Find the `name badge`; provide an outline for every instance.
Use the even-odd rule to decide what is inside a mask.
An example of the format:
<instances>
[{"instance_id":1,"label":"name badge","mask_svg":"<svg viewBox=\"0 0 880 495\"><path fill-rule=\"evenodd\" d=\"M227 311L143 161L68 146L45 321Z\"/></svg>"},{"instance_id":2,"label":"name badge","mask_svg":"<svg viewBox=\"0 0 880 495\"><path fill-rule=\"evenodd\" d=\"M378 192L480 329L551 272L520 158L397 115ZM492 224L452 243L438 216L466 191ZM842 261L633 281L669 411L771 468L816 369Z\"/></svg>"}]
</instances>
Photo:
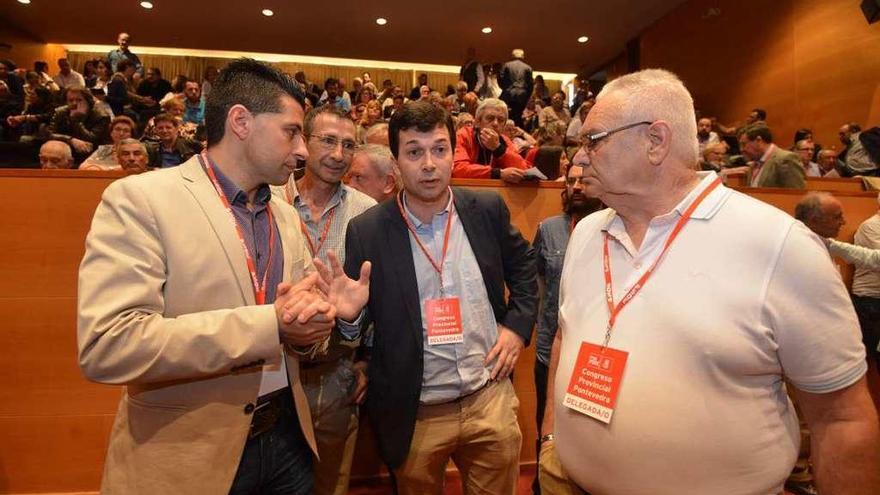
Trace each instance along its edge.
<instances>
[{"instance_id":1,"label":"name badge","mask_svg":"<svg viewBox=\"0 0 880 495\"><path fill-rule=\"evenodd\" d=\"M461 321L459 298L453 297L454 298L432 299L427 300L425 304L425 312L427 320L427 336L429 345L436 345L458 343L463 343L463 331Z\"/></svg>"},{"instance_id":2,"label":"name badge","mask_svg":"<svg viewBox=\"0 0 880 495\"><path fill-rule=\"evenodd\" d=\"M608 347L603 350L599 345L585 342L581 345L563 402L566 407L608 424L611 420L614 410L627 359L629 353Z\"/></svg>"}]
</instances>

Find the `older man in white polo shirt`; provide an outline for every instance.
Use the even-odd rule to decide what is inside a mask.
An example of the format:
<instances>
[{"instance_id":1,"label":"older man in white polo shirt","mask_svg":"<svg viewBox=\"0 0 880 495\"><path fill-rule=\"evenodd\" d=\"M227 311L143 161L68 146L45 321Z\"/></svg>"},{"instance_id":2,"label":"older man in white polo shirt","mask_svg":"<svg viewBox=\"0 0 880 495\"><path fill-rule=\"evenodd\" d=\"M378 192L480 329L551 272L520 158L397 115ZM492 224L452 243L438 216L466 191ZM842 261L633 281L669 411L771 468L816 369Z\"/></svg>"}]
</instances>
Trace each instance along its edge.
<instances>
[{"instance_id":1,"label":"older man in white polo shirt","mask_svg":"<svg viewBox=\"0 0 880 495\"><path fill-rule=\"evenodd\" d=\"M585 218L576 227L568 247L560 288L560 326L551 373L554 400L545 425L556 434L552 444L570 478L594 495L691 494L779 494L795 462L800 436L794 409L786 394L784 378L791 384L813 433L812 451L820 493L880 494L877 414L865 385L865 354L853 308L820 239L785 213L723 186L714 173L696 174L698 147L692 98L678 77L663 70L646 70L619 78L605 86L582 128L582 146L573 163L584 166L587 195L599 197L609 208Z\"/></svg>"}]
</instances>

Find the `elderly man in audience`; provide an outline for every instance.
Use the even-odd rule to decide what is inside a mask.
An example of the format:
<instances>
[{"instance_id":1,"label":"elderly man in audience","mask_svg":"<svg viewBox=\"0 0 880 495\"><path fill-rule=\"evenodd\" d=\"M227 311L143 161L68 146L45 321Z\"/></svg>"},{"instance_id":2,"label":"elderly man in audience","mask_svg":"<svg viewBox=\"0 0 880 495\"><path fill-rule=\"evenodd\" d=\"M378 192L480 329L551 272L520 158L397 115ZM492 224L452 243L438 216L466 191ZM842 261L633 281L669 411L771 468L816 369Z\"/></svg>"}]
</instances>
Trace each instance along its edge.
<instances>
[{"instance_id":1,"label":"elderly man in audience","mask_svg":"<svg viewBox=\"0 0 880 495\"><path fill-rule=\"evenodd\" d=\"M301 229L312 257L330 266L329 252L339 253L340 262L344 263L347 227L350 220L376 204L372 198L343 184L342 180L351 164L356 147L355 124L336 106L326 105L313 110L304 118L304 129L308 150L304 177L294 182L293 175L284 188L273 191L298 211ZM358 342L341 341L338 333L334 333L323 350L301 358L303 386L312 411L319 458L315 465L315 495L347 495L359 421L359 404L363 401L366 385L366 363L359 358Z\"/></svg>"},{"instance_id":2,"label":"elderly man in audience","mask_svg":"<svg viewBox=\"0 0 880 495\"><path fill-rule=\"evenodd\" d=\"M752 187L770 187L804 189L805 185L805 171L797 154L782 149L774 144L771 131L765 124L757 123L745 127L739 130L738 138L740 150L752 163L746 177L747 184Z\"/></svg>"},{"instance_id":3,"label":"elderly man in audience","mask_svg":"<svg viewBox=\"0 0 880 495\"><path fill-rule=\"evenodd\" d=\"M124 115L115 117L110 124L110 136L112 144L100 145L79 167L80 170L114 170L120 168L116 157L119 143L124 140L132 137L137 127L132 119Z\"/></svg>"},{"instance_id":4,"label":"elderly man in audience","mask_svg":"<svg viewBox=\"0 0 880 495\"><path fill-rule=\"evenodd\" d=\"M65 142L54 140L49 140L40 147L39 154L39 160L42 169L71 169L73 166L73 156L69 145Z\"/></svg>"},{"instance_id":5,"label":"elderly man in audience","mask_svg":"<svg viewBox=\"0 0 880 495\"><path fill-rule=\"evenodd\" d=\"M131 63L135 70L139 75L143 76L144 72L143 66L138 56L131 51L129 46L131 38L128 33L123 32L118 34L118 48L113 50L108 53L107 58L110 64L112 72L120 72L118 65L121 61L125 60Z\"/></svg>"},{"instance_id":6,"label":"elderly man in audience","mask_svg":"<svg viewBox=\"0 0 880 495\"><path fill-rule=\"evenodd\" d=\"M358 148L355 152L348 172L344 182L351 187L369 196L379 203L394 197L401 187L400 176L393 157L387 145L368 144Z\"/></svg>"},{"instance_id":7,"label":"elderly man in audience","mask_svg":"<svg viewBox=\"0 0 880 495\"><path fill-rule=\"evenodd\" d=\"M713 124L712 119L706 118L700 118L697 123L697 134L700 153L704 151L707 146L719 143L720 139L717 133L711 130Z\"/></svg>"},{"instance_id":8,"label":"elderly man in audience","mask_svg":"<svg viewBox=\"0 0 880 495\"><path fill-rule=\"evenodd\" d=\"M70 87L85 87L86 85L84 77L78 72L72 69L69 61L65 58L61 58L57 62L59 69L59 73L54 76L53 80L62 91Z\"/></svg>"},{"instance_id":9,"label":"elderly man in audience","mask_svg":"<svg viewBox=\"0 0 880 495\"><path fill-rule=\"evenodd\" d=\"M454 178L486 178L499 179L513 183L520 182L524 176L524 170L530 168L522 156L518 155L514 145L502 132L508 118L507 104L496 98L487 98L481 102L476 112L474 127L463 127L456 132L453 174Z\"/></svg>"},{"instance_id":10,"label":"elderly man in audience","mask_svg":"<svg viewBox=\"0 0 880 495\"><path fill-rule=\"evenodd\" d=\"M364 140L366 144L375 144L382 145L387 147L389 145L388 128L388 123L380 122L373 125L367 129L364 136Z\"/></svg>"},{"instance_id":11,"label":"elderly man in audience","mask_svg":"<svg viewBox=\"0 0 880 495\"><path fill-rule=\"evenodd\" d=\"M843 146L843 149L839 152L837 157L841 162L845 162L848 153L853 141L853 135L861 132L861 126L855 122L850 122L841 126L838 133L839 140Z\"/></svg>"},{"instance_id":12,"label":"elderly man in audience","mask_svg":"<svg viewBox=\"0 0 880 495\"><path fill-rule=\"evenodd\" d=\"M177 166L202 151L202 145L197 141L180 137L178 129L180 124L174 116L167 114L159 114L154 119L155 129L155 133L159 140L156 156L153 162L154 166L161 168L165 168Z\"/></svg>"},{"instance_id":13,"label":"elderly man in audience","mask_svg":"<svg viewBox=\"0 0 880 495\"><path fill-rule=\"evenodd\" d=\"M205 107L205 100L202 98L200 84L196 81L189 81L185 83L184 90L185 98L184 100L185 108L183 116L183 122L199 125L204 123Z\"/></svg>"},{"instance_id":14,"label":"elderly man in audience","mask_svg":"<svg viewBox=\"0 0 880 495\"><path fill-rule=\"evenodd\" d=\"M57 108L47 129L51 139L67 142L73 149L75 156L85 158L99 145L106 141L109 130L110 117L99 110L95 108L94 98L88 90L82 87L70 87L65 92L65 105Z\"/></svg>"},{"instance_id":15,"label":"elderly man in audience","mask_svg":"<svg viewBox=\"0 0 880 495\"><path fill-rule=\"evenodd\" d=\"M568 476L582 488L597 494L780 494L796 460L800 437L795 410L785 392L790 386L812 431L812 450L819 493L880 494L880 422L865 385L865 355L855 314L845 288L821 242L794 218L764 203L723 186L715 173L697 173L698 146L693 100L678 76L656 68L625 75L605 85L583 127L581 148L572 162L585 167L585 194L599 197L609 208L579 221L570 239L560 285L559 328L551 355L548 401L542 434L555 434L554 447ZM807 266L811 283L802 283Z\"/></svg>"},{"instance_id":16,"label":"elderly man in audience","mask_svg":"<svg viewBox=\"0 0 880 495\"><path fill-rule=\"evenodd\" d=\"M473 115L467 112L463 112L457 116L455 126L456 132L463 127L468 127L472 128L475 124L475 120Z\"/></svg>"},{"instance_id":17,"label":"elderly man in audience","mask_svg":"<svg viewBox=\"0 0 880 495\"><path fill-rule=\"evenodd\" d=\"M149 154L145 143L132 138L128 138L120 141L116 148L115 157L120 168L131 173L141 173L147 171L149 158Z\"/></svg>"},{"instance_id":18,"label":"elderly man in audience","mask_svg":"<svg viewBox=\"0 0 880 495\"><path fill-rule=\"evenodd\" d=\"M800 159L803 168L805 172L806 177L821 177L822 173L818 164L812 161L816 146L812 140L806 139L802 139L797 142L795 146L796 153Z\"/></svg>"},{"instance_id":19,"label":"elderly man in audience","mask_svg":"<svg viewBox=\"0 0 880 495\"><path fill-rule=\"evenodd\" d=\"M464 81L457 81L455 88L455 93L447 97L450 103L452 109L451 112L454 115L458 115L459 113L467 111L467 104L465 100L465 97L468 92L468 84Z\"/></svg>"},{"instance_id":20,"label":"elderly man in audience","mask_svg":"<svg viewBox=\"0 0 880 495\"><path fill-rule=\"evenodd\" d=\"M837 155L833 150L823 149L818 152L817 161L822 177L829 178L840 178L840 174L837 170L837 163L838 165Z\"/></svg>"}]
</instances>

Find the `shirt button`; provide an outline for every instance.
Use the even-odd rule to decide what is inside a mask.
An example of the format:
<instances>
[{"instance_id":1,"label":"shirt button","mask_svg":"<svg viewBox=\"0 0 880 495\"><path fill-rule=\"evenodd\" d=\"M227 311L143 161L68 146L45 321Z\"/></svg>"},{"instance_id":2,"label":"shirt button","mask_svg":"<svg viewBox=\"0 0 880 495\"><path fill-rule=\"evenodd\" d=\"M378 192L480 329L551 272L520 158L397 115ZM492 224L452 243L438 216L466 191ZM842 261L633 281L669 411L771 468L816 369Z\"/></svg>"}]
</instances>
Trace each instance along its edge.
<instances>
[{"instance_id":1,"label":"shirt button","mask_svg":"<svg viewBox=\"0 0 880 495\"><path fill-rule=\"evenodd\" d=\"M255 405L252 403L248 403L244 408L244 413L247 414L251 414L254 410L255 409Z\"/></svg>"}]
</instances>

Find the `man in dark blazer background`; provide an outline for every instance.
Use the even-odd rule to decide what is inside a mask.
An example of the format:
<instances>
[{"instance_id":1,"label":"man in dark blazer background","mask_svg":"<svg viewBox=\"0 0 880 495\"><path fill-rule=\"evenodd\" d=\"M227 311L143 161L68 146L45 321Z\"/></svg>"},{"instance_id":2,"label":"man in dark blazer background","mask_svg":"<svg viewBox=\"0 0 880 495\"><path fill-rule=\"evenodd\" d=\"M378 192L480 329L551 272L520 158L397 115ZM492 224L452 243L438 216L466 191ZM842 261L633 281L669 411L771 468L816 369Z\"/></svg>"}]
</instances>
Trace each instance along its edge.
<instances>
[{"instance_id":1,"label":"man in dark blazer background","mask_svg":"<svg viewBox=\"0 0 880 495\"><path fill-rule=\"evenodd\" d=\"M533 249L510 222L509 210L498 194L449 187L455 144L454 124L447 113L425 102L411 102L392 116L389 132L391 148L400 169L405 189L396 197L374 207L349 222L346 240L345 276L336 262L334 284L351 284L365 261L372 262L369 299L364 310L339 308L339 316L355 323L341 325L344 334L353 335L373 322L374 332L366 408L377 437L380 454L394 475L398 494L442 494L445 468L450 458L458 465L466 492L513 494L516 486L521 439L517 418L518 402L509 377L524 346L528 343L537 312L536 258ZM505 302L505 283L510 294Z\"/></svg>"}]
</instances>

